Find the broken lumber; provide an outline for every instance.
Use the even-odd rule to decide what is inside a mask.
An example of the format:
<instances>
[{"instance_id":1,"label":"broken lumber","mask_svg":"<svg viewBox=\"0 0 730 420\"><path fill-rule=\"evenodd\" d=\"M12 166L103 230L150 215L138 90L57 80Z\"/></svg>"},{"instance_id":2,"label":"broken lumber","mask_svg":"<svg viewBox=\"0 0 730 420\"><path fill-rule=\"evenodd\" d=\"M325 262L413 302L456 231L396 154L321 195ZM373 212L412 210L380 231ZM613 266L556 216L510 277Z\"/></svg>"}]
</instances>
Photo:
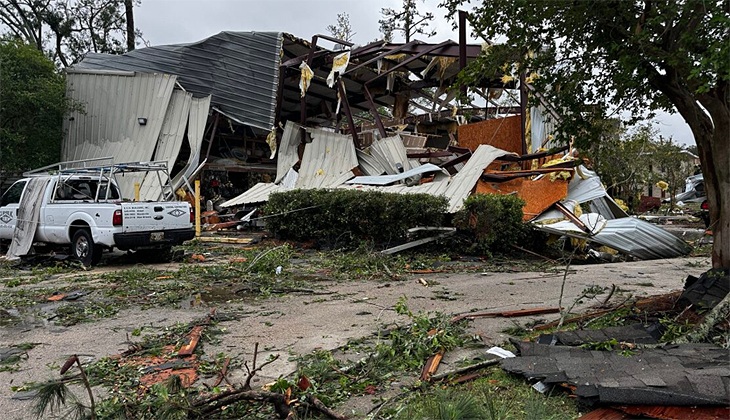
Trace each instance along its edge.
<instances>
[{"instance_id":1,"label":"broken lumber","mask_svg":"<svg viewBox=\"0 0 730 420\"><path fill-rule=\"evenodd\" d=\"M465 319L485 318L500 317L510 318L512 317L531 316L536 315L558 313L560 312L560 308L530 308L532 309L527 309L510 311L479 313L466 314L458 315L452 318L451 322L456 322Z\"/></svg>"},{"instance_id":2,"label":"broken lumber","mask_svg":"<svg viewBox=\"0 0 730 420\"><path fill-rule=\"evenodd\" d=\"M386 255L390 255L431 242L457 233L455 229L454 230L448 231L442 234L413 241L381 251L381 254Z\"/></svg>"},{"instance_id":3,"label":"broken lumber","mask_svg":"<svg viewBox=\"0 0 730 420\"><path fill-rule=\"evenodd\" d=\"M434 375L430 378L434 381L438 381L453 375L462 375L466 373L475 370L482 369L497 364L503 359L499 358L487 360L475 364L459 368L449 371Z\"/></svg>"},{"instance_id":4,"label":"broken lumber","mask_svg":"<svg viewBox=\"0 0 730 420\"><path fill-rule=\"evenodd\" d=\"M196 241L208 243L216 243L239 244L248 244L252 243L253 239L249 238L220 237L204 237L202 236L195 239Z\"/></svg>"},{"instance_id":5,"label":"broken lumber","mask_svg":"<svg viewBox=\"0 0 730 420\"><path fill-rule=\"evenodd\" d=\"M426 382L430 381L431 377L436 371L443 357L443 353L437 353L430 357L429 357L424 365L420 378L421 380Z\"/></svg>"}]
</instances>

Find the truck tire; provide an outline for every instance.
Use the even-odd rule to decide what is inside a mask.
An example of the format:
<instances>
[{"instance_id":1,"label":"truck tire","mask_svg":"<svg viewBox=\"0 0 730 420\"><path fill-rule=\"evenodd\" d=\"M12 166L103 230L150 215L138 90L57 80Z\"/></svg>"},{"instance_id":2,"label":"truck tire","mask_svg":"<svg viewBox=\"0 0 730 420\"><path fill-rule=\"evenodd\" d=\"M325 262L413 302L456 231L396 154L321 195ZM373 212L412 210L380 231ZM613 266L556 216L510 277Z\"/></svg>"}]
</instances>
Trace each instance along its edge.
<instances>
[{"instance_id":1,"label":"truck tire","mask_svg":"<svg viewBox=\"0 0 730 420\"><path fill-rule=\"evenodd\" d=\"M97 264L101 259L102 247L94 243L91 233L88 229L79 229L74 233L71 244L71 255L78 260L85 266L88 267Z\"/></svg>"}]
</instances>

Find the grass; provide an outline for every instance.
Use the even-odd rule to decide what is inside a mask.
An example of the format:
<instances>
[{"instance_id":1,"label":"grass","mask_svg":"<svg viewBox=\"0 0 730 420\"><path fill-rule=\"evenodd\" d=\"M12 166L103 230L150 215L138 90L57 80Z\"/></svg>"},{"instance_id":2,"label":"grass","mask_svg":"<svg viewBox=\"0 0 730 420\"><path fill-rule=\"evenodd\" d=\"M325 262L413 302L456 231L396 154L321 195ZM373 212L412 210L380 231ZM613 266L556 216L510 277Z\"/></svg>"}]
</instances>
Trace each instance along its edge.
<instances>
[{"instance_id":1,"label":"grass","mask_svg":"<svg viewBox=\"0 0 730 420\"><path fill-rule=\"evenodd\" d=\"M523 378L510 375L498 368L491 368L488 374L469 383L446 387L431 387L422 392L412 394L398 404L382 409L379 418L390 418L399 420L420 419L456 420L460 419L489 420L523 419L528 420L559 420L576 418L578 414L576 405L567 395L556 390L549 397L538 393Z\"/></svg>"}]
</instances>

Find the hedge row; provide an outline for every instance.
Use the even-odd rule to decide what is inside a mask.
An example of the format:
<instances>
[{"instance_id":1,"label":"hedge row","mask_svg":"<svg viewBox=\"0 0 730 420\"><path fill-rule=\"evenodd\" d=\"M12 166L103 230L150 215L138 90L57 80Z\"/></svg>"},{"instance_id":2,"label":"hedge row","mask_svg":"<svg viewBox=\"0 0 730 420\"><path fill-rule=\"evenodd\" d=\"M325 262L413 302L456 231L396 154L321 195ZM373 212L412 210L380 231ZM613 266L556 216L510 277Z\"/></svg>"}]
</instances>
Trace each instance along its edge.
<instances>
[{"instance_id":1,"label":"hedge row","mask_svg":"<svg viewBox=\"0 0 730 420\"><path fill-rule=\"evenodd\" d=\"M489 255L493 252L508 252L512 244L521 244L530 236L530 228L523 220L523 213L522 208L526 203L518 197L511 195L483 194L475 194L464 200L464 207L454 216L454 226L469 237L472 243L469 252L484 255Z\"/></svg>"},{"instance_id":2,"label":"hedge row","mask_svg":"<svg viewBox=\"0 0 730 420\"><path fill-rule=\"evenodd\" d=\"M320 246L337 247L356 245L363 241L370 241L377 244L388 244L405 240L407 229L419 226L442 226L448 202L444 197L436 197L425 194L397 194L372 191L364 191L337 189L329 190L317 189L315 190L295 190L272 194L263 210L267 229L281 239L300 241L313 241Z\"/></svg>"}]
</instances>

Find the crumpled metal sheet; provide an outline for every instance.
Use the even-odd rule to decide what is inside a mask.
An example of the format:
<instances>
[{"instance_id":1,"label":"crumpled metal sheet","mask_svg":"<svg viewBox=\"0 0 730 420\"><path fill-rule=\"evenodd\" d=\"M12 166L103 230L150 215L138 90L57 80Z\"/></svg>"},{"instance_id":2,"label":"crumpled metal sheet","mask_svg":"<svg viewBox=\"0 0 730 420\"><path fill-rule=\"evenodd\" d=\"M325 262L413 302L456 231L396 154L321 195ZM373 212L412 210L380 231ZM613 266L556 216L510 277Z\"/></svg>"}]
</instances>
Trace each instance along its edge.
<instances>
[{"instance_id":1,"label":"crumpled metal sheet","mask_svg":"<svg viewBox=\"0 0 730 420\"><path fill-rule=\"evenodd\" d=\"M441 172L443 169L431 163L428 163L396 175L366 176L362 176L356 177L346 182L346 184L377 185L387 185L419 175L435 172Z\"/></svg>"},{"instance_id":2,"label":"crumpled metal sheet","mask_svg":"<svg viewBox=\"0 0 730 420\"><path fill-rule=\"evenodd\" d=\"M304 189L333 187L341 184L354 176L351 170L358 166L358 162L354 144L351 136L318 129L308 129L313 141L307 144L304 151L296 187Z\"/></svg>"},{"instance_id":3,"label":"crumpled metal sheet","mask_svg":"<svg viewBox=\"0 0 730 420\"><path fill-rule=\"evenodd\" d=\"M356 150L360 168L363 173L368 176L378 176L383 174L386 172L384 168L377 159L372 156L364 151L360 150Z\"/></svg>"},{"instance_id":4,"label":"crumpled metal sheet","mask_svg":"<svg viewBox=\"0 0 730 420\"><path fill-rule=\"evenodd\" d=\"M582 204L583 203L590 202L591 211L599 213L607 219L613 219L617 218L628 217L627 213L619 207L617 203L610 197L603 186L600 178L595 172L588 169L583 166L579 166L573 178L569 184L566 200L572 200Z\"/></svg>"},{"instance_id":5,"label":"crumpled metal sheet","mask_svg":"<svg viewBox=\"0 0 730 420\"><path fill-rule=\"evenodd\" d=\"M236 121L268 132L273 128L283 40L283 34L279 32L247 32L225 31L194 43L167 45L139 48L122 55L89 53L74 67L83 69L118 70L151 73L177 74L179 83L196 97L212 95L212 104Z\"/></svg>"},{"instance_id":6,"label":"crumpled metal sheet","mask_svg":"<svg viewBox=\"0 0 730 420\"><path fill-rule=\"evenodd\" d=\"M41 206L46 188L51 180L51 177L40 176L31 178L27 183L17 210L16 222L10 246L6 255L7 259L14 259L28 254L32 245L40 219Z\"/></svg>"},{"instance_id":7,"label":"crumpled metal sheet","mask_svg":"<svg viewBox=\"0 0 730 420\"><path fill-rule=\"evenodd\" d=\"M153 159L157 161L166 161L168 170L171 171L178 156L183 140L192 101L192 94L179 90L175 90L172 95L161 129ZM155 201L160 199L162 194L160 186L160 180L163 184L167 182L167 175L161 172L148 172L141 183L140 190L140 199L143 201Z\"/></svg>"},{"instance_id":8,"label":"crumpled metal sheet","mask_svg":"<svg viewBox=\"0 0 730 420\"><path fill-rule=\"evenodd\" d=\"M97 158L113 156L115 162L144 162L152 159L174 89L177 77L165 74L132 74L120 72L86 72L67 69L67 97L83 106L83 110L79 109L72 112L63 120L64 138L62 149L62 160L67 161ZM143 173L118 178L119 185L123 198L130 198L134 196L134 183L143 181ZM138 118L146 118L145 125L139 124Z\"/></svg>"},{"instance_id":9,"label":"crumpled metal sheet","mask_svg":"<svg viewBox=\"0 0 730 420\"><path fill-rule=\"evenodd\" d=\"M464 200L470 195L480 177L486 168L490 164L498 157L509 153L488 145L480 145L476 150L460 172L453 176L447 175L439 171L431 182L410 187L403 184L384 186L362 185L352 185L344 184L348 179L339 179L339 183L326 186L303 186L298 183L297 188L320 188L335 187L340 188L403 194L428 194L436 196L444 196L449 199L448 212L453 213L462 208ZM223 207L227 207L265 202L271 193L285 190L283 186L274 184L259 184L237 197L222 204ZM307 158L306 150L302 162L302 170L300 170L300 181ZM342 168L346 167L349 163L345 165L340 164ZM308 168L306 172L312 172Z\"/></svg>"},{"instance_id":10,"label":"crumpled metal sheet","mask_svg":"<svg viewBox=\"0 0 730 420\"><path fill-rule=\"evenodd\" d=\"M183 175L188 180L191 178L198 167L200 159L202 142L211 104L211 96L207 96L202 98L193 98L191 103L188 124L187 136L191 152L187 162L183 169L178 173L173 175L173 179L172 184L175 191L181 187L184 183Z\"/></svg>"},{"instance_id":11,"label":"crumpled metal sheet","mask_svg":"<svg viewBox=\"0 0 730 420\"><path fill-rule=\"evenodd\" d=\"M640 259L646 260L664 258L673 258L688 254L691 250L689 244L658 226L632 217L605 220L605 226L593 235L588 235L570 222L566 221L543 225L533 224L536 229L550 233L560 234L575 238L584 239L604 245ZM591 213L581 216L582 220Z\"/></svg>"},{"instance_id":12,"label":"crumpled metal sheet","mask_svg":"<svg viewBox=\"0 0 730 420\"><path fill-rule=\"evenodd\" d=\"M385 170L387 174L394 175L400 173L398 166L400 165L403 171L407 171L413 168L407 156L407 151L403 142L399 135L391 136L374 142L370 147L370 155L375 158Z\"/></svg>"},{"instance_id":13,"label":"crumpled metal sheet","mask_svg":"<svg viewBox=\"0 0 730 420\"><path fill-rule=\"evenodd\" d=\"M302 135L301 126L289 120L286 124L281 140L278 151L277 164L277 175L274 182L277 184L286 176L288 172L299 160L298 148L302 140Z\"/></svg>"}]
</instances>

